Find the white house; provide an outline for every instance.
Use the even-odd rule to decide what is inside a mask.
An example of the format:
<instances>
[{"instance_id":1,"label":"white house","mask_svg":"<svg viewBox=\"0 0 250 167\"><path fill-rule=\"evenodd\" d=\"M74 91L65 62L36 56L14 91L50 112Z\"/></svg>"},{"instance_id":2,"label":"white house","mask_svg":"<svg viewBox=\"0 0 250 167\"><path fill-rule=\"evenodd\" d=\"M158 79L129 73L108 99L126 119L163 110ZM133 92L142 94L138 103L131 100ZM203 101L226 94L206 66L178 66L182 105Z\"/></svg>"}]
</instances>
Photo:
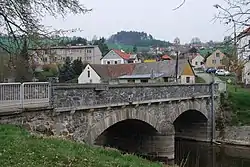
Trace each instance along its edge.
<instances>
[{"instance_id":1,"label":"white house","mask_svg":"<svg viewBox=\"0 0 250 167\"><path fill-rule=\"evenodd\" d=\"M244 59L248 58L248 57L250 54L250 27L248 28L239 34L238 37L239 40L237 50L238 54L238 58L242 58Z\"/></svg>"},{"instance_id":2,"label":"white house","mask_svg":"<svg viewBox=\"0 0 250 167\"><path fill-rule=\"evenodd\" d=\"M121 50L117 50L113 49L109 51L101 60L101 64L122 64L135 63L139 63L141 62L138 57L137 54L129 54Z\"/></svg>"},{"instance_id":3,"label":"white house","mask_svg":"<svg viewBox=\"0 0 250 167\"><path fill-rule=\"evenodd\" d=\"M176 64L176 60L168 60L164 61L155 62L147 63L141 63L119 64L104 64L106 65L98 64L88 64L78 78L78 84L95 83L107 83L111 84L124 83L128 84L129 83L154 83L175 82L176 78L175 79L176 74L175 69ZM178 82L182 84L191 84L195 83L195 75L191 65L188 60L183 59L178 61L178 72L177 76L178 78Z\"/></svg>"},{"instance_id":4,"label":"white house","mask_svg":"<svg viewBox=\"0 0 250 167\"><path fill-rule=\"evenodd\" d=\"M94 83L110 83L112 80L112 82L118 78L120 76L125 75L129 75L132 73L135 64L130 63L132 64L117 64L113 65L109 64L101 65L103 64L89 64L85 67L83 71L78 78L78 82L79 84Z\"/></svg>"},{"instance_id":5,"label":"white house","mask_svg":"<svg viewBox=\"0 0 250 167\"><path fill-rule=\"evenodd\" d=\"M242 82L246 84L247 85L249 85L250 83L250 57L249 55L249 60L245 65L242 71Z\"/></svg>"},{"instance_id":6,"label":"white house","mask_svg":"<svg viewBox=\"0 0 250 167\"><path fill-rule=\"evenodd\" d=\"M192 57L191 61L191 65L195 68L202 68L204 65L203 66L204 62L204 57L199 54L200 53L194 53L196 54Z\"/></svg>"}]
</instances>

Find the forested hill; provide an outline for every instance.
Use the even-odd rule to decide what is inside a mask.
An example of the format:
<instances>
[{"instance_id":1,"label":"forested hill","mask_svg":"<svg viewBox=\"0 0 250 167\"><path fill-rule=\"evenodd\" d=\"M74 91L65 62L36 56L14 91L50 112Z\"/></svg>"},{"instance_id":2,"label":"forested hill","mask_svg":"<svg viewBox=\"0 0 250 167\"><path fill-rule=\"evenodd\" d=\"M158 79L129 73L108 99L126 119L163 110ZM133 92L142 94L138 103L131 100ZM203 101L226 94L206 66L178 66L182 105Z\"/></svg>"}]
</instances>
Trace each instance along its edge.
<instances>
[{"instance_id":1,"label":"forested hill","mask_svg":"<svg viewBox=\"0 0 250 167\"><path fill-rule=\"evenodd\" d=\"M153 37L151 34L148 34L144 32L130 31L121 31L111 36L107 41L109 43L114 43L128 45L133 45L145 47L153 46L154 47L158 46L161 47L165 47L170 45L170 43L168 42L155 39Z\"/></svg>"}]
</instances>

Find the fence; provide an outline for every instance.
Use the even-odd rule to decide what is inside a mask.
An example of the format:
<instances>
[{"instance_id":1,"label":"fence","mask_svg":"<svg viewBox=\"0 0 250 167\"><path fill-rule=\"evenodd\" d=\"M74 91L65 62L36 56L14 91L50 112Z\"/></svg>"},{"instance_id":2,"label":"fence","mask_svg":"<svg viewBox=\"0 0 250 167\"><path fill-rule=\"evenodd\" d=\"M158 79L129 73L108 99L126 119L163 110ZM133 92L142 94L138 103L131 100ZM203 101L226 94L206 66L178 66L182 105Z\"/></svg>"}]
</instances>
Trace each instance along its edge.
<instances>
[{"instance_id":1,"label":"fence","mask_svg":"<svg viewBox=\"0 0 250 167\"><path fill-rule=\"evenodd\" d=\"M12 109L17 108L30 108L35 107L48 106L49 105L50 97L50 87L48 82L27 82L23 83L0 83L0 111L5 109L6 108Z\"/></svg>"}]
</instances>

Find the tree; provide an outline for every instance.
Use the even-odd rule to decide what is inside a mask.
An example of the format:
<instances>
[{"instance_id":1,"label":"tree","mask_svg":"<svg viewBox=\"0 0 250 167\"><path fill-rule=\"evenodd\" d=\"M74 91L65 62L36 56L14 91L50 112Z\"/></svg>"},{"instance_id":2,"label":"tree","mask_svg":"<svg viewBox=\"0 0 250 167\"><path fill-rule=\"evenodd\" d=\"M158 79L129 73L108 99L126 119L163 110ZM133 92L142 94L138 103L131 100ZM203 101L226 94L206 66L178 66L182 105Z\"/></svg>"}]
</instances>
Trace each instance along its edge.
<instances>
[{"instance_id":1,"label":"tree","mask_svg":"<svg viewBox=\"0 0 250 167\"><path fill-rule=\"evenodd\" d=\"M72 67L74 71L76 76L79 76L81 74L84 67L84 65L81 60L76 59L76 60L73 61L72 66Z\"/></svg>"},{"instance_id":2,"label":"tree","mask_svg":"<svg viewBox=\"0 0 250 167\"><path fill-rule=\"evenodd\" d=\"M23 39L23 44L22 48L20 52L14 61L15 63L14 71L15 75L16 81L22 82L27 81L31 81L33 74L33 70L32 72L31 65L30 56L28 52L28 46L27 39L25 36Z\"/></svg>"},{"instance_id":3,"label":"tree","mask_svg":"<svg viewBox=\"0 0 250 167\"><path fill-rule=\"evenodd\" d=\"M137 53L137 48L135 44L133 47L133 53Z\"/></svg>"},{"instance_id":4,"label":"tree","mask_svg":"<svg viewBox=\"0 0 250 167\"><path fill-rule=\"evenodd\" d=\"M0 35L6 34L7 35L6 39L12 41L7 44L3 42L0 42L0 47L9 53L14 51L9 48L10 44L14 45L14 49L21 49L20 40L19 40L21 36L26 35L27 39L31 40L43 37L48 37L61 32L61 30L57 30L50 33L41 23L41 17L44 17L44 15L48 14L55 17L59 15L63 17L68 13L79 14L87 12L91 10L85 8L82 4L80 4L79 0L52 0L54 1L48 0L28 0L30 1L24 0L5 0L0 2L0 23L2 28L2 32Z\"/></svg>"},{"instance_id":5,"label":"tree","mask_svg":"<svg viewBox=\"0 0 250 167\"><path fill-rule=\"evenodd\" d=\"M213 6L218 9L218 13L215 18L217 20L223 21L227 26L228 24L231 30L232 28L232 37L233 35L232 41L233 45L233 49L231 53L231 57L229 58L230 70L234 72L236 74L235 77L235 85L236 85L242 74L242 70L247 62L247 58L242 54L238 51L244 51L244 48L249 46L243 46L243 48L238 48L238 43L244 36L249 34L240 33L240 35L237 35L238 28L239 29L241 29L246 26L249 27L250 25L249 21L250 19L250 14L249 10L250 4L250 0L225 0L226 4L226 6L225 7L221 6L223 5L217 4ZM228 44L231 41L227 41ZM235 86L235 90L236 92L236 88Z\"/></svg>"},{"instance_id":6,"label":"tree","mask_svg":"<svg viewBox=\"0 0 250 167\"><path fill-rule=\"evenodd\" d=\"M72 67L71 61L69 57L66 57L65 63L63 65L60 69L59 72L59 81L61 82L65 82L73 79L75 75L75 72Z\"/></svg>"},{"instance_id":7,"label":"tree","mask_svg":"<svg viewBox=\"0 0 250 167\"><path fill-rule=\"evenodd\" d=\"M106 43L105 44L106 41L104 37L102 37L98 40L94 41L93 45L94 43L94 45L98 45L98 46L101 51L103 56L110 51L109 50L109 49Z\"/></svg>"}]
</instances>

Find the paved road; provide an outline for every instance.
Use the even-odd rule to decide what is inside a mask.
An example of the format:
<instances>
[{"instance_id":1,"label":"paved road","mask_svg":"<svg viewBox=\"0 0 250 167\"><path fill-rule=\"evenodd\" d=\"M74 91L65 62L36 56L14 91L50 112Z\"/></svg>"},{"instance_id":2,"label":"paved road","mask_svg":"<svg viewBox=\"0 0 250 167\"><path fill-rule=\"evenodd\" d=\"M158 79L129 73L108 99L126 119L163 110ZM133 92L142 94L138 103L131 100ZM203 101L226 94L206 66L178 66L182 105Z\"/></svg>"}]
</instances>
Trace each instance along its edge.
<instances>
[{"instance_id":1,"label":"paved road","mask_svg":"<svg viewBox=\"0 0 250 167\"><path fill-rule=\"evenodd\" d=\"M200 77L204 79L206 83L211 83L212 81L212 75L207 73L203 73L195 72L195 74L199 77ZM226 86L225 82L224 82L216 76L214 77L215 83L219 83L219 90L222 91L226 91Z\"/></svg>"}]
</instances>

